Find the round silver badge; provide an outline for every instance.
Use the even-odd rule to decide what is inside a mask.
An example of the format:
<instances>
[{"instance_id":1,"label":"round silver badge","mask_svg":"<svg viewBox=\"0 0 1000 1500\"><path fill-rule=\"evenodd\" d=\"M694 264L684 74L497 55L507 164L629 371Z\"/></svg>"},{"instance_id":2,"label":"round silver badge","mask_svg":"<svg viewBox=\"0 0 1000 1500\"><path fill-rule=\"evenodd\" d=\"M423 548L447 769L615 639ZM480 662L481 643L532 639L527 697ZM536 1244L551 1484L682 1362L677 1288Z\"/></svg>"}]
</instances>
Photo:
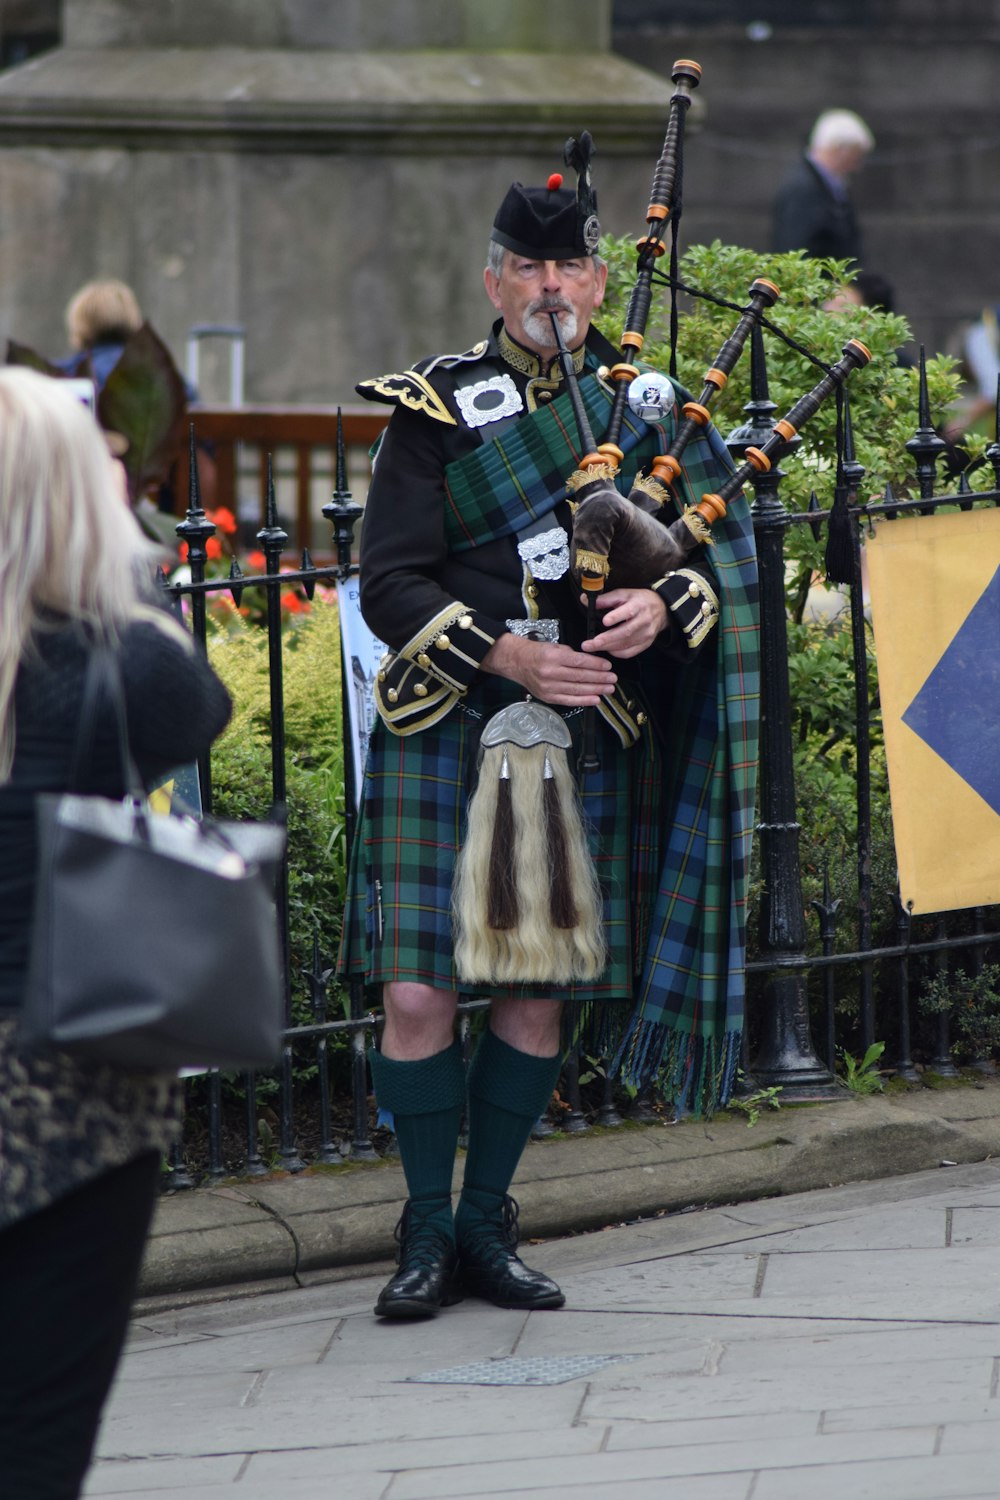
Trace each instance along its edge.
<instances>
[{"instance_id":1,"label":"round silver badge","mask_svg":"<svg viewBox=\"0 0 1000 1500\"><path fill-rule=\"evenodd\" d=\"M583 239L588 252L592 253L597 248L601 234L601 226L596 214L588 217L583 227Z\"/></svg>"},{"instance_id":2,"label":"round silver badge","mask_svg":"<svg viewBox=\"0 0 1000 1500\"><path fill-rule=\"evenodd\" d=\"M633 379L628 388L627 400L630 410L645 423L662 423L674 410L676 399L674 388L669 378L654 371L642 373Z\"/></svg>"}]
</instances>

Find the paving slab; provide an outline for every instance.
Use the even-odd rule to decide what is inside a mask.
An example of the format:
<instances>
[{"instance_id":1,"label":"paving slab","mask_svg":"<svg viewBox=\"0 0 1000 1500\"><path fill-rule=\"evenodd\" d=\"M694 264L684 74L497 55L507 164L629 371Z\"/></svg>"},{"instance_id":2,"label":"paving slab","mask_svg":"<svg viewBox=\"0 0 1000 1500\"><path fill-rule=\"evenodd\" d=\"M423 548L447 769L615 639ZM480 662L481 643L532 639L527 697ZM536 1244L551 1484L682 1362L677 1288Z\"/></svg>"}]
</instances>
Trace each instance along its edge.
<instances>
[{"instance_id":1,"label":"paving slab","mask_svg":"<svg viewBox=\"0 0 1000 1500\"><path fill-rule=\"evenodd\" d=\"M135 1319L85 1495L157 1500L328 1500L333 1493L348 1500L621 1500L844 1500L996 1500L995 1455L1000 1438L1000 1296L995 1269L1000 1163L984 1162L650 1219L533 1245L529 1255L561 1279L568 1301L562 1312L523 1314L469 1299L429 1321L391 1327L372 1317L380 1275L144 1311Z\"/></svg>"}]
</instances>

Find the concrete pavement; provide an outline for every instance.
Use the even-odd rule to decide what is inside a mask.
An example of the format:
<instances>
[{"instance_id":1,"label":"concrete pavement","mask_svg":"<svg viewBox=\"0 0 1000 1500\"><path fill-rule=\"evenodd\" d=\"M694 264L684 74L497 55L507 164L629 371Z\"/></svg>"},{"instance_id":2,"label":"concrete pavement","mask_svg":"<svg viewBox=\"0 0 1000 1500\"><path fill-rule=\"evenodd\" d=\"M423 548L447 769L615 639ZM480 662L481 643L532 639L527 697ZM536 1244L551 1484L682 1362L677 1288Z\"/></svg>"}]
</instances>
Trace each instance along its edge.
<instances>
[{"instance_id":1,"label":"concrete pavement","mask_svg":"<svg viewBox=\"0 0 1000 1500\"><path fill-rule=\"evenodd\" d=\"M568 1296L564 1311L524 1315L468 1300L425 1323L386 1327L370 1314L381 1275L326 1281L301 1267L299 1287L139 1314L108 1410L86 1496L198 1500L476 1500L844 1500L996 1500L1000 1406L1000 1165L985 1161L663 1217L531 1246L529 1261L558 1278ZM851 1129L851 1115L868 1114L870 1170L918 1153L913 1104L855 1100L826 1125L843 1150L823 1154L808 1130L791 1147L747 1129L739 1159L769 1192L785 1169L791 1186L822 1159L855 1174L864 1132ZM966 1090L948 1096L950 1116L925 1119L927 1150L947 1161L985 1125ZM677 1144L674 1168L708 1197L726 1177L716 1149L703 1155L703 1179ZM649 1159L649 1131L635 1134L633 1173L667 1174L666 1163ZM544 1222L553 1179L530 1178L538 1223ZM732 1139L715 1124L686 1129L715 1148ZM597 1142L570 1142L582 1163ZM594 1192L611 1187L610 1174L599 1173ZM684 1131L662 1131L664 1141L684 1141ZM878 1156L880 1132L893 1149ZM815 1123L821 1111L796 1111Z\"/></svg>"}]
</instances>

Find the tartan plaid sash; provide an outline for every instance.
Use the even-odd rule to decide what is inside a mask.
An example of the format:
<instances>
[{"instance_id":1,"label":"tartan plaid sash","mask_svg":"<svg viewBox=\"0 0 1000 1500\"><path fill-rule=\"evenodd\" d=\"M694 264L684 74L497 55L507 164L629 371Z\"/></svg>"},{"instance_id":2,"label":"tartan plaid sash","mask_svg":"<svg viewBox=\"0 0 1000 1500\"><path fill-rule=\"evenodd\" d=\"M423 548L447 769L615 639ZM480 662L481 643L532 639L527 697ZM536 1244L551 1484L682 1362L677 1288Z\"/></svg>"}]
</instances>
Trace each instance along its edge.
<instances>
[{"instance_id":1,"label":"tartan plaid sash","mask_svg":"<svg viewBox=\"0 0 1000 1500\"><path fill-rule=\"evenodd\" d=\"M566 481L585 453L578 436L569 396L565 392L554 401L521 418L503 433L447 466L445 473L445 532L449 551L459 553L518 532L550 512L566 495ZM643 462L667 448L667 428L652 428L627 412L618 444L626 456L621 465L625 493ZM592 375L580 380L580 392L594 433L602 433L607 425L613 398Z\"/></svg>"}]
</instances>

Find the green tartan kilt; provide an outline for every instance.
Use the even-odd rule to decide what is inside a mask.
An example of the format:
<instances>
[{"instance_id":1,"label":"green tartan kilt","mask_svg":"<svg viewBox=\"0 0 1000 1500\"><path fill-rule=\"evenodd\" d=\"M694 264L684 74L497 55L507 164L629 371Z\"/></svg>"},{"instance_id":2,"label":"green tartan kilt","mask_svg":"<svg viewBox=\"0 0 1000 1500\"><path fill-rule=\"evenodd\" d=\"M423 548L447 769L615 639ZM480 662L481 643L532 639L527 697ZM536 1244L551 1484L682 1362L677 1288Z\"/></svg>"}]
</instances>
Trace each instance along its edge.
<instances>
[{"instance_id":1,"label":"green tartan kilt","mask_svg":"<svg viewBox=\"0 0 1000 1500\"><path fill-rule=\"evenodd\" d=\"M492 678L488 686L476 687L442 722L409 737L394 736L379 721L371 737L360 814L350 867L339 966L341 977L362 977L366 982L413 981L473 995L538 997L540 987L459 986L453 962L450 902L455 860L464 835L467 803L474 785L479 738L490 713L523 695L514 685ZM598 982L546 989L544 993L575 1001L631 999L642 961L661 850L659 755L648 722L637 745L625 751L611 730L597 718L596 732L600 769L583 777L581 798L590 847L604 895L604 918L610 958ZM569 755L578 756L583 715L578 712L566 717L575 741Z\"/></svg>"}]
</instances>

